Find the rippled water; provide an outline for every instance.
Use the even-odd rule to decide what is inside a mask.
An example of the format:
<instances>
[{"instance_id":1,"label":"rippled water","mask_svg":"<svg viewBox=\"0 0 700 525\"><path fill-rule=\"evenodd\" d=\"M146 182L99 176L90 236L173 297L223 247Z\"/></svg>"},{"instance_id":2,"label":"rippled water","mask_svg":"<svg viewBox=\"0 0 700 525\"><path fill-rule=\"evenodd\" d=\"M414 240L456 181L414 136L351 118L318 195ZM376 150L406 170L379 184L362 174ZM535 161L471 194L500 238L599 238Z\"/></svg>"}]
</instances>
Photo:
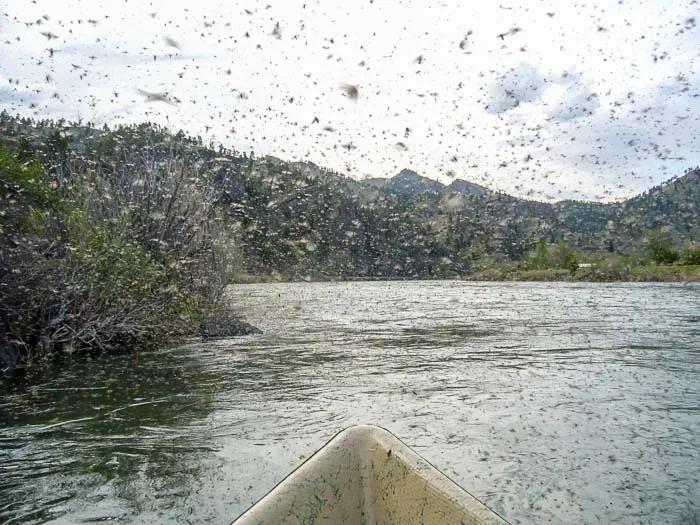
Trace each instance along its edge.
<instances>
[{"instance_id":1,"label":"rippled water","mask_svg":"<svg viewBox=\"0 0 700 525\"><path fill-rule=\"evenodd\" d=\"M95 360L58 364L29 376L4 379L0 387L0 522L87 522L107 520L144 523L228 523L292 469L342 428L359 422L383 425L513 523L698 523L700 516L700 289L698 285L525 283L385 282L245 285L234 287L231 298L265 334L134 355L105 356Z\"/></svg>"}]
</instances>

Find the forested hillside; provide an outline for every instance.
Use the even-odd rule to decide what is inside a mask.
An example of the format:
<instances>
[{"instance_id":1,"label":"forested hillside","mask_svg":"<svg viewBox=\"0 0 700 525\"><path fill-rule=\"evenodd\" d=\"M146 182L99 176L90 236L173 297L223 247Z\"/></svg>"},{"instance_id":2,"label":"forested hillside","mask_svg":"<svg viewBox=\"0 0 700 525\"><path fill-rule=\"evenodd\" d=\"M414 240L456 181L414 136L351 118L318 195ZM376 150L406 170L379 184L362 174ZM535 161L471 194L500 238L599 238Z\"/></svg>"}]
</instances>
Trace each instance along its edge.
<instances>
[{"instance_id":1,"label":"forested hillside","mask_svg":"<svg viewBox=\"0 0 700 525\"><path fill-rule=\"evenodd\" d=\"M112 181L143 168L143 163L161 167L175 161L193 171L191 175L206 183L227 239L229 253L239 275L272 275L280 278L423 277L462 275L491 264L525 261L534 256L539 243L550 246L564 243L580 255L600 253L641 254L647 250L650 232L668 239L677 250L700 239L700 172L695 169L622 203L573 202L546 203L520 199L459 179L447 186L406 169L390 179L354 180L310 163L292 162L209 146L180 132L175 135L149 123L111 130L49 122L37 123L1 115L2 143L22 156L36 157L55 178L70 170L100 173Z\"/></svg>"}]
</instances>

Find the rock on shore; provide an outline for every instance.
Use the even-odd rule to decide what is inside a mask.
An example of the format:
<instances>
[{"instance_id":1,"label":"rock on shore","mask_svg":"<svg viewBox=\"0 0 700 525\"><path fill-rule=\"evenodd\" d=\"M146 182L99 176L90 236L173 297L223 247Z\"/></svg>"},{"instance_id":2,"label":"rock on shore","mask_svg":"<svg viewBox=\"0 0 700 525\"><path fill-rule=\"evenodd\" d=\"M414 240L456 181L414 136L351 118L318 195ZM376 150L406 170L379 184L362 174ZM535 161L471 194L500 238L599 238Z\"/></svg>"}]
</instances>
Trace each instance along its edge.
<instances>
[{"instance_id":1,"label":"rock on shore","mask_svg":"<svg viewBox=\"0 0 700 525\"><path fill-rule=\"evenodd\" d=\"M243 320L236 314L229 312L218 312L202 319L200 326L200 334L204 339L215 338L222 338L256 334L262 334L261 330Z\"/></svg>"}]
</instances>

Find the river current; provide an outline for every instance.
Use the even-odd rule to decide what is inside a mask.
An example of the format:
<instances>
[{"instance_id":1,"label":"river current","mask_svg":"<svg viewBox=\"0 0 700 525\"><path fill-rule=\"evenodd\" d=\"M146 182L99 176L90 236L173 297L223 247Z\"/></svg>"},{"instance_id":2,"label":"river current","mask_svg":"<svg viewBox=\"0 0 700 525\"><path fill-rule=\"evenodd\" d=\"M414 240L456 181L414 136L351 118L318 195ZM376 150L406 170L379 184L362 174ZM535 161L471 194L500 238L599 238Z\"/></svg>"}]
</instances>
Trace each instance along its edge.
<instances>
[{"instance_id":1,"label":"river current","mask_svg":"<svg viewBox=\"0 0 700 525\"><path fill-rule=\"evenodd\" d=\"M84 523L108 520L127 523L229 523L338 431L356 423L382 425L512 523L700 523L700 286L689 284L482 283L407 281L238 285L230 289L231 300L264 334L191 344L155 351L75 360L0 379L0 523Z\"/></svg>"}]
</instances>

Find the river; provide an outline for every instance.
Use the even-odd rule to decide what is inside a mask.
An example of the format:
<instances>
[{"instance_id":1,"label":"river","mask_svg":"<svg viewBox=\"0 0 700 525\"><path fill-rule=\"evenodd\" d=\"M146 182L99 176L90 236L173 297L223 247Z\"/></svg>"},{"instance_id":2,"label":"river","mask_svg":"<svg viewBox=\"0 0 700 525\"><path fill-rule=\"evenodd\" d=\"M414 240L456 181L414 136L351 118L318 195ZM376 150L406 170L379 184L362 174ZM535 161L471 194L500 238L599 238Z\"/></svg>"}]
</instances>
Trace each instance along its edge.
<instances>
[{"instance_id":1,"label":"river","mask_svg":"<svg viewBox=\"0 0 700 525\"><path fill-rule=\"evenodd\" d=\"M107 355L61 363L0 380L0 523L66 523L108 521L131 523L228 523L343 427L361 422L384 426L512 523L698 523L700 512L700 286L676 284L487 283L407 281L239 285L232 288L231 299L264 334L188 345L139 354Z\"/></svg>"}]
</instances>

